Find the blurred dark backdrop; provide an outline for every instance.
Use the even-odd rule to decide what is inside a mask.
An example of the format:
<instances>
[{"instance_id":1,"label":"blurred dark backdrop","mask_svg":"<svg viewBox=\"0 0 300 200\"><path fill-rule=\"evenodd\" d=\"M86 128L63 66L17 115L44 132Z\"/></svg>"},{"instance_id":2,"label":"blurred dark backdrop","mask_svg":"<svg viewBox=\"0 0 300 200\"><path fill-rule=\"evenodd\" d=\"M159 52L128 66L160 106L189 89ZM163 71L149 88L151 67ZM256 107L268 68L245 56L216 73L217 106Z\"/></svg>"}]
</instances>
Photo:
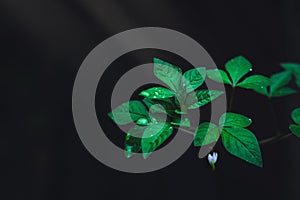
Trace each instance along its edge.
<instances>
[{"instance_id":1,"label":"blurred dark backdrop","mask_svg":"<svg viewBox=\"0 0 300 200\"><path fill-rule=\"evenodd\" d=\"M220 158L217 164L217 169L213 174L206 160L197 159L198 150L192 146L182 157L171 165L159 171L145 174L129 174L113 170L100 163L89 154L79 139L72 119L71 102L72 88L77 71L85 57L95 46L112 35L128 29L147 26L154 26L170 28L186 34L198 41L209 53L220 68L228 59L241 54L248 58L254 66L255 72L267 75L280 71L279 63L285 61L300 62L300 2L295 0L275 1L180 1L162 0L143 1L49 0L0 0L1 70L2 92L1 99L2 127L0 144L1 166L1 199L28 199L32 200L53 199L193 199L299 199L300 163L299 153L300 141L293 137L275 144L270 144L263 147L264 168L260 169L231 156L219 147ZM264 97L242 89L237 93L234 110L252 117L254 122L251 128L261 140L274 134L277 125L282 132L288 132L288 125L291 121L289 114L293 108L299 106L299 95L274 100L279 124L274 124L269 118L267 101ZM162 52L148 52L134 52L129 60L140 59L139 62L128 62L123 65L134 67ZM103 85L105 94L110 94L108 83Z\"/></svg>"}]
</instances>

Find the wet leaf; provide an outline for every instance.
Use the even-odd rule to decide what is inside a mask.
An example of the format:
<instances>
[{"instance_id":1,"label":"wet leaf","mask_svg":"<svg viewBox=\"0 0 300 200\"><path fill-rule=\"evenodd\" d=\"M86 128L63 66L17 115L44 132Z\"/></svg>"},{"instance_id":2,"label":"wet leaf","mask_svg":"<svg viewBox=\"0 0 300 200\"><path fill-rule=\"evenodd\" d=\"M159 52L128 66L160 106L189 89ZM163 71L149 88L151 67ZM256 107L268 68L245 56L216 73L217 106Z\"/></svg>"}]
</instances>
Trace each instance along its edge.
<instances>
[{"instance_id":1,"label":"wet leaf","mask_svg":"<svg viewBox=\"0 0 300 200\"><path fill-rule=\"evenodd\" d=\"M166 141L168 137L172 134L173 130L173 127L169 124L165 123L159 123L150 126L145 129L142 140L142 147L143 157L146 159L149 155L152 152L159 147L162 143Z\"/></svg>"},{"instance_id":2,"label":"wet leaf","mask_svg":"<svg viewBox=\"0 0 300 200\"><path fill-rule=\"evenodd\" d=\"M216 90L198 90L188 95L186 100L186 104L188 107L188 109L193 109L201 107L207 104L215 99L221 95L225 93L224 92Z\"/></svg>"},{"instance_id":3,"label":"wet leaf","mask_svg":"<svg viewBox=\"0 0 300 200\"><path fill-rule=\"evenodd\" d=\"M224 128L221 133L222 141L225 148L228 152L237 157L259 167L262 167L263 165L262 157L259 145L257 140L255 136L252 132L247 129L246 129L239 127L234 127L230 128Z\"/></svg>"},{"instance_id":4,"label":"wet leaf","mask_svg":"<svg viewBox=\"0 0 300 200\"><path fill-rule=\"evenodd\" d=\"M128 132L125 138L124 147L124 152L126 157L129 158L135 153L138 153L141 149L141 140L143 133L145 129L145 127L143 127L136 125L137 126L133 126Z\"/></svg>"},{"instance_id":5,"label":"wet leaf","mask_svg":"<svg viewBox=\"0 0 300 200\"><path fill-rule=\"evenodd\" d=\"M253 121L249 118L240 114L239 114L228 112L222 115L219 120L219 125L222 127L248 127L252 122Z\"/></svg>"},{"instance_id":6,"label":"wet leaf","mask_svg":"<svg viewBox=\"0 0 300 200\"><path fill-rule=\"evenodd\" d=\"M108 114L111 119L116 123L122 125L137 121L138 119L143 118L149 119L148 111L147 110L145 106L139 101L134 100L122 104L113 110L113 111Z\"/></svg>"},{"instance_id":7,"label":"wet leaf","mask_svg":"<svg viewBox=\"0 0 300 200\"><path fill-rule=\"evenodd\" d=\"M166 88L162 87L153 87L146 90L143 90L139 95L146 97L150 99L164 99L169 98L175 96L174 92L173 92L170 90Z\"/></svg>"},{"instance_id":8,"label":"wet leaf","mask_svg":"<svg viewBox=\"0 0 300 200\"><path fill-rule=\"evenodd\" d=\"M252 70L252 66L250 62L245 58L242 56L238 56L228 61L225 65L225 67L229 74L231 78L233 85L235 86L241 78L245 75L250 71Z\"/></svg>"},{"instance_id":9,"label":"wet leaf","mask_svg":"<svg viewBox=\"0 0 300 200\"><path fill-rule=\"evenodd\" d=\"M254 89L258 88L265 87L269 86L271 83L270 79L264 76L260 75L253 75L248 77L237 85L239 87L249 89Z\"/></svg>"}]
</instances>

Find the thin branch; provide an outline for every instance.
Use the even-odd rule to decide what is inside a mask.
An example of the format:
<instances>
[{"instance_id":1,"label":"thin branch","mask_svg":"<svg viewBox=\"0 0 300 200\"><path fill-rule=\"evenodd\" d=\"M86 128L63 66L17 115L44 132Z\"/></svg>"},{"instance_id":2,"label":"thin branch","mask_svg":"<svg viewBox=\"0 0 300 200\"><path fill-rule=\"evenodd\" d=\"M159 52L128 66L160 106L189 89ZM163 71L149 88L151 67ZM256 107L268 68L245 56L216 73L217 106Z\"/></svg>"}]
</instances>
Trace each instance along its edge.
<instances>
[{"instance_id":1,"label":"thin branch","mask_svg":"<svg viewBox=\"0 0 300 200\"><path fill-rule=\"evenodd\" d=\"M269 98L268 97L269 101L268 103L271 114L272 120L274 124L276 127L277 133L276 131L276 136L280 136L281 135L279 131L277 130L279 130L278 123L279 125L276 113L274 109L274 107L270 97Z\"/></svg>"},{"instance_id":2,"label":"thin branch","mask_svg":"<svg viewBox=\"0 0 300 200\"><path fill-rule=\"evenodd\" d=\"M285 139L289 138L289 137L294 134L292 133L290 133L286 134L276 135L269 138L258 141L259 145L262 146L264 145L273 143L278 142ZM175 128L189 134L193 135L195 134L194 132L181 127L173 127Z\"/></svg>"},{"instance_id":3,"label":"thin branch","mask_svg":"<svg viewBox=\"0 0 300 200\"><path fill-rule=\"evenodd\" d=\"M181 127L173 127L175 128L189 134L194 135L195 133L189 130L185 129Z\"/></svg>"},{"instance_id":4,"label":"thin branch","mask_svg":"<svg viewBox=\"0 0 300 200\"><path fill-rule=\"evenodd\" d=\"M287 138L291 136L292 135L294 134L290 133L287 133L289 134L276 135L272 137L262 140L259 141L259 145L263 145L272 143L277 142L278 142Z\"/></svg>"},{"instance_id":5,"label":"thin branch","mask_svg":"<svg viewBox=\"0 0 300 200\"><path fill-rule=\"evenodd\" d=\"M236 88L233 86L232 89L230 101L228 111L232 111L234 98Z\"/></svg>"}]
</instances>

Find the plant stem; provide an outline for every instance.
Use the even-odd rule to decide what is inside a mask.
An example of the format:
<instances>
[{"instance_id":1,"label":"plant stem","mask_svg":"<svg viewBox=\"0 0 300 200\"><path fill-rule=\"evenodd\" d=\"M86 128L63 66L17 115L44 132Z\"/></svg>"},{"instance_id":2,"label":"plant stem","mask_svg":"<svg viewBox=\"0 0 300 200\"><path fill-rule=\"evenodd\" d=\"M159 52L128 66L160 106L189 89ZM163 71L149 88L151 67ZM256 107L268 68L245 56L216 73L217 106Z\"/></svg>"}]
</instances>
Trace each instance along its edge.
<instances>
[{"instance_id":1,"label":"plant stem","mask_svg":"<svg viewBox=\"0 0 300 200\"><path fill-rule=\"evenodd\" d=\"M288 138L292 135L294 134L291 133L287 133L289 134L284 134L276 135L266 139L261 140L258 142L261 146L266 144L270 144L275 142L279 142L280 141ZM192 131L188 130L184 128L178 127L173 127L175 128L189 134L193 135L196 134Z\"/></svg>"},{"instance_id":2,"label":"plant stem","mask_svg":"<svg viewBox=\"0 0 300 200\"><path fill-rule=\"evenodd\" d=\"M269 103L269 108L271 113L272 119L273 122L276 127L277 132L276 133L277 136L280 136L281 135L279 131L277 130L279 130L277 117L276 115L276 111L275 113L274 107L272 103L271 98L269 98L269 102L268 105Z\"/></svg>"},{"instance_id":3,"label":"plant stem","mask_svg":"<svg viewBox=\"0 0 300 200\"><path fill-rule=\"evenodd\" d=\"M212 171L215 171L215 163L213 162L211 163Z\"/></svg>"},{"instance_id":4,"label":"plant stem","mask_svg":"<svg viewBox=\"0 0 300 200\"><path fill-rule=\"evenodd\" d=\"M232 89L230 100L228 111L232 111L234 98L236 88L235 90L235 86L233 86Z\"/></svg>"},{"instance_id":5,"label":"plant stem","mask_svg":"<svg viewBox=\"0 0 300 200\"><path fill-rule=\"evenodd\" d=\"M181 127L173 127L176 129L181 130L186 133L188 133L192 135L196 134L195 133L191 131Z\"/></svg>"},{"instance_id":6,"label":"plant stem","mask_svg":"<svg viewBox=\"0 0 300 200\"><path fill-rule=\"evenodd\" d=\"M262 140L259 141L259 145L263 145L271 143L278 142L287 138L291 136L292 135L294 134L290 133L287 133L289 134L284 134L276 135L272 137Z\"/></svg>"}]
</instances>

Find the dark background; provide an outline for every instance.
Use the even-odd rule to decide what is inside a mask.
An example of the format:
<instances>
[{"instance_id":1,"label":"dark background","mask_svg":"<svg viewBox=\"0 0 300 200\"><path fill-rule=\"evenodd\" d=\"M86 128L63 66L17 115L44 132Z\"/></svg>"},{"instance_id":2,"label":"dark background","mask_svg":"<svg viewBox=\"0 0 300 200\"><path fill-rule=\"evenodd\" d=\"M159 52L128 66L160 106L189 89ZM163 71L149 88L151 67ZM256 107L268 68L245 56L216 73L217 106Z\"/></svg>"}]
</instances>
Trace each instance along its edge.
<instances>
[{"instance_id":1,"label":"dark background","mask_svg":"<svg viewBox=\"0 0 300 200\"><path fill-rule=\"evenodd\" d=\"M129 174L116 171L105 166L91 156L80 141L73 123L71 105L72 89L76 74L83 60L92 49L101 42L112 35L128 29L147 26L165 27L185 33L200 43L208 52L221 69L228 59L241 54L248 58L254 66L254 72L267 75L281 71L278 63L286 61L300 62L300 2L295 0L277 1L185 1L178 2L162 0L158 1L146 1L44 0L0 0L1 70L1 105L2 127L0 144L1 166L1 199L73 199L223 199L299 199L300 163L299 153L300 141L293 137L279 143L262 146L264 168L260 169L229 155L223 148L218 146L219 158L216 171L212 172L205 159L201 160L197 158L198 149L192 146L180 159L162 170L145 174ZM267 101L264 97L245 90L240 90L237 94L233 111L239 112L252 117L253 121L251 128L260 140L273 135L277 126L283 133L288 132L288 125L291 121L289 114L293 108L299 107L299 94L274 100L273 104L277 110L278 124L274 123L270 118ZM153 51L134 52L128 60L140 60L131 62L123 62L124 65L133 67L162 53ZM118 77L124 72L120 64L120 70L112 72ZM109 95L110 82L104 89ZM172 55L164 55L167 60L171 61ZM109 126L114 124L106 118Z\"/></svg>"}]
</instances>

